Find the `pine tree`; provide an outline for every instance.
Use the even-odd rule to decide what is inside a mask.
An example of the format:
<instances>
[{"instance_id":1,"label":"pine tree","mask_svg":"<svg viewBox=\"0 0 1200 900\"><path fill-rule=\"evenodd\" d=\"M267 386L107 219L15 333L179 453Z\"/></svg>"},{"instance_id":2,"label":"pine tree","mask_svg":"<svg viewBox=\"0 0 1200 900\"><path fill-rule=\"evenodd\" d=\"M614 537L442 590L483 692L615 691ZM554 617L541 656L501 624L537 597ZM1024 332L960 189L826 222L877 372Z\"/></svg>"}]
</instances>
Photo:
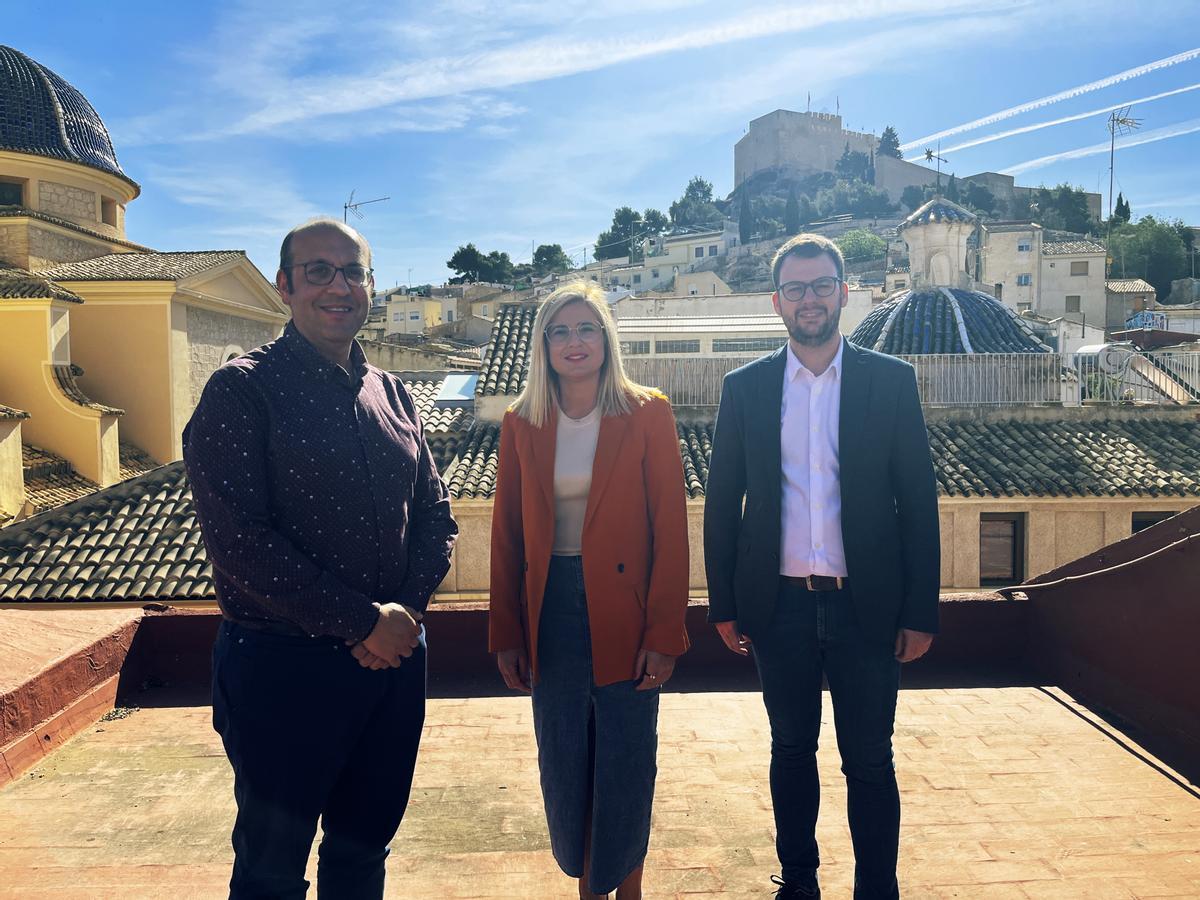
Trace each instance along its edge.
<instances>
[{"instance_id":1,"label":"pine tree","mask_svg":"<svg viewBox=\"0 0 1200 900\"><path fill-rule=\"evenodd\" d=\"M789 194L785 209L785 215L784 220L785 230L788 235L794 235L799 233L801 225L800 208L794 189Z\"/></svg>"},{"instance_id":2,"label":"pine tree","mask_svg":"<svg viewBox=\"0 0 1200 900\"><path fill-rule=\"evenodd\" d=\"M954 174L951 174L945 194L946 199L956 203L961 199L958 187Z\"/></svg>"},{"instance_id":3,"label":"pine tree","mask_svg":"<svg viewBox=\"0 0 1200 900\"><path fill-rule=\"evenodd\" d=\"M903 158L897 133L895 129L889 125L884 130L879 140L878 151L878 155L896 158Z\"/></svg>"}]
</instances>

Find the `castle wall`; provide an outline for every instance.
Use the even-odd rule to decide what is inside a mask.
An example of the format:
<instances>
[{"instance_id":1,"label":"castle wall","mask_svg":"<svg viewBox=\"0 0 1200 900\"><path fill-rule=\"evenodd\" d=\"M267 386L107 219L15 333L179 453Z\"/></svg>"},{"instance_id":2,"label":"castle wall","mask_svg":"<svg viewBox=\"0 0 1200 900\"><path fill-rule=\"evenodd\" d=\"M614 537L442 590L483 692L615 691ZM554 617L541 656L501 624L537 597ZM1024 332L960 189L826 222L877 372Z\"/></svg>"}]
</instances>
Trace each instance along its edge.
<instances>
[{"instance_id":1,"label":"castle wall","mask_svg":"<svg viewBox=\"0 0 1200 900\"><path fill-rule=\"evenodd\" d=\"M750 122L749 132L736 143L734 153L735 170L734 183L738 185L757 172L768 168L787 167L804 173L832 171L848 143L851 150L870 154L877 145L877 139L872 135L844 130L840 116L823 113L802 113L785 110L777 110Z\"/></svg>"}]
</instances>

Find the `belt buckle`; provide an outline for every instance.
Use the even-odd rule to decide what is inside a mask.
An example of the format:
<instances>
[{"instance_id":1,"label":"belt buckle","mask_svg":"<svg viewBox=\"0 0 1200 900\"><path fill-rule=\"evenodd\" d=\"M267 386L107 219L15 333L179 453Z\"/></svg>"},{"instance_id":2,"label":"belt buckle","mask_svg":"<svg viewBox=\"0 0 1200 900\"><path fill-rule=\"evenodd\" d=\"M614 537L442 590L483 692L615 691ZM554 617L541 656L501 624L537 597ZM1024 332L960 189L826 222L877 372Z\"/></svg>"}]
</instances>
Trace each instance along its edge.
<instances>
[{"instance_id":1,"label":"belt buckle","mask_svg":"<svg viewBox=\"0 0 1200 900\"><path fill-rule=\"evenodd\" d=\"M812 574L804 576L807 589L811 592L815 592L816 590L813 585L812 580Z\"/></svg>"}]
</instances>

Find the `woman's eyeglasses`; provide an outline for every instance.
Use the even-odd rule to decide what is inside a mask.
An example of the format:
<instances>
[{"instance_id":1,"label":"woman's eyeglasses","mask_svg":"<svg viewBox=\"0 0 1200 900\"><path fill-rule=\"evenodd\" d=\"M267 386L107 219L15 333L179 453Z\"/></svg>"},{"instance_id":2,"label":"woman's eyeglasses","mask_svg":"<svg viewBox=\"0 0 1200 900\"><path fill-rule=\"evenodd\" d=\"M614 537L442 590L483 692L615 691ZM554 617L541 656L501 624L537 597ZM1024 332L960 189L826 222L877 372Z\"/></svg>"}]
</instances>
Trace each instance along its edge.
<instances>
[{"instance_id":1,"label":"woman's eyeglasses","mask_svg":"<svg viewBox=\"0 0 1200 900\"><path fill-rule=\"evenodd\" d=\"M583 343L595 343L602 338L603 330L600 324L586 321L574 326L570 326L563 324L552 324L545 329L545 338L550 345L559 346L567 344L570 340L573 332Z\"/></svg>"}]
</instances>

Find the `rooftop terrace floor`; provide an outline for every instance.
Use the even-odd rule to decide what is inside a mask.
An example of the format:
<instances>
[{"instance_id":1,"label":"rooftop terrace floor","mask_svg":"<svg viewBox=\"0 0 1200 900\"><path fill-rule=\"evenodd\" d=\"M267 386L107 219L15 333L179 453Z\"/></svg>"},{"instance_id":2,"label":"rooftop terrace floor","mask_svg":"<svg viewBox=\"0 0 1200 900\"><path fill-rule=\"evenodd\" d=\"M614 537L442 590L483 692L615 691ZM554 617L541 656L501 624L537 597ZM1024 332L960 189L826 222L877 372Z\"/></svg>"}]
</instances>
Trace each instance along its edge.
<instances>
[{"instance_id":1,"label":"rooftop terrace floor","mask_svg":"<svg viewBox=\"0 0 1200 900\"><path fill-rule=\"evenodd\" d=\"M1005 687L902 690L895 743L904 810L900 877L904 896L945 898L1107 898L1200 896L1200 793L1122 734L1054 688ZM158 706L92 726L0 792L0 898L210 898L224 895L231 858L227 834L233 818L231 775L205 706ZM388 898L570 897L575 891L551 859L540 804L529 700L516 696L431 699L411 804L389 859ZM664 693L660 722L659 779L645 886L647 897L769 897L768 875L777 870L767 786L769 738L760 698L755 692ZM826 898L851 896L852 861L828 695L819 760L824 800L818 832L823 851L822 884Z\"/></svg>"}]
</instances>

